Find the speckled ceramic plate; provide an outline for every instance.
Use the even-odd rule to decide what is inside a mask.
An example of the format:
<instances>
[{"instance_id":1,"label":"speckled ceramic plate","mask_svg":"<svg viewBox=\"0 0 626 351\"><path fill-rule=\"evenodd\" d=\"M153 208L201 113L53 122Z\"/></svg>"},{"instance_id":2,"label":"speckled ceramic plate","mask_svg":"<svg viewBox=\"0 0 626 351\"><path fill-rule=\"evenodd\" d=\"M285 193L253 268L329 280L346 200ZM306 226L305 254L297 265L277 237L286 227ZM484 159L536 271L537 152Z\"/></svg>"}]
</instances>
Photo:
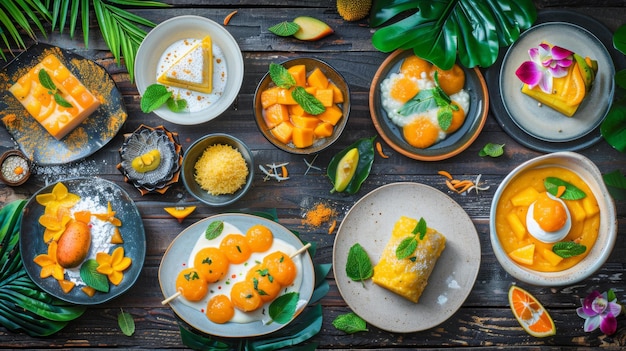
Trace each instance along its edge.
<instances>
[{"instance_id":1,"label":"speckled ceramic plate","mask_svg":"<svg viewBox=\"0 0 626 351\"><path fill-rule=\"evenodd\" d=\"M487 82L492 93L491 110L494 116L507 134L523 145L539 151L547 152L579 150L590 146L601 140L600 125L608 112L613 99L614 89L614 75L616 68L623 67L626 63L626 58L612 47L612 32L601 23L591 17L572 11L550 10L540 12L535 26L523 33L518 40L507 51L503 50L498 60L486 73ZM599 68L593 87L573 117L569 118L546 106L539 106L537 101L521 93L522 84L515 75L515 71L523 61L528 60L528 49L537 45L543 41L561 46L598 61Z\"/></svg>"},{"instance_id":2,"label":"speckled ceramic plate","mask_svg":"<svg viewBox=\"0 0 626 351\"><path fill-rule=\"evenodd\" d=\"M481 249L477 232L469 216L453 199L436 189L419 183L392 183L376 189L364 196L349 210L340 226L334 242L333 261L333 270L340 293L351 309L369 323L381 329L392 332L405 333L424 330L437 326L453 315L461 306L471 291L478 273L481 259ZM358 242L368 254L373 265L377 263L390 237L394 225L402 215L417 219L423 216L428 226L441 232L446 238L446 246L438 260L418 304L412 302L373 283L371 278L363 283L353 281L347 277L345 270L349 249Z\"/></svg>"},{"instance_id":3,"label":"speckled ceramic plate","mask_svg":"<svg viewBox=\"0 0 626 351\"><path fill-rule=\"evenodd\" d=\"M302 242L289 230L278 223L261 217L245 214L219 214L204 219L193 224L181 232L171 243L164 255L159 268L159 282L164 298L170 297L176 293L175 281L179 273L183 268L191 266L188 261L190 255L199 238L204 235L209 223L219 220L234 226L244 234L252 225L261 224L269 228L275 237L298 249L303 246ZM200 303L201 307L196 308L185 301L183 297L179 297L168 303L179 318L192 327L201 332L222 337L252 337L271 333L280 329L287 325L275 322L267 324L257 321L246 323L229 322L222 324L218 324L211 322L200 308L206 308L206 302ZM315 282L314 267L308 251L298 255L300 263L302 279L299 291L302 303L295 313L294 318L302 311L312 296ZM208 288L217 290L219 285L225 283L221 280Z\"/></svg>"},{"instance_id":4,"label":"speckled ceramic plate","mask_svg":"<svg viewBox=\"0 0 626 351\"><path fill-rule=\"evenodd\" d=\"M103 67L94 62L68 50L42 43L38 43L32 46L18 56L0 72L0 118L8 131L24 153L28 157L37 164L42 166L63 164L80 160L96 152L108 143L118 132L127 118L127 112L121 94L112 78ZM103 97L104 103L81 124L61 140L57 140L44 129L25 109L22 105L7 89L22 75L38 63L49 54L55 54L84 85L97 96Z\"/></svg>"},{"instance_id":5,"label":"speckled ceramic plate","mask_svg":"<svg viewBox=\"0 0 626 351\"><path fill-rule=\"evenodd\" d=\"M406 156L417 160L428 161L436 161L453 157L468 148L478 136L482 129L487 118L489 105L489 96L483 76L479 69L464 69L466 80L464 89L470 94L470 107L466 114L466 119L461 127L455 132L450 134L443 140L425 149L414 148L403 137L402 129L396 125L389 119L381 101L381 83L392 73L398 72L403 60L414 53L410 50L396 50L381 64L374 77L370 86L369 103L371 117L376 129L383 139L388 144L396 151Z\"/></svg>"},{"instance_id":6,"label":"speckled ceramic plate","mask_svg":"<svg viewBox=\"0 0 626 351\"><path fill-rule=\"evenodd\" d=\"M134 203L128 194L114 183L100 178L77 178L62 181L70 193L77 194L83 199L89 199L106 210L107 202L111 203L112 210L116 212L115 217L119 219L122 224L119 229L124 241L121 245L124 249L125 256L133 259L130 267L123 272L124 276L122 282L117 286L109 283L109 292L97 292L92 298L81 291L81 286L76 286L67 294L62 291L58 282L52 277L40 278L41 267L32 260L37 256L47 252L48 246L43 240L44 227L39 222L39 218L44 212L44 207L35 200L38 194L50 193L57 183L51 184L41 189L31 197L25 206L21 223L20 246L21 257L25 268L30 277L41 289L62 300L81 305L92 305L99 304L119 296L133 286L143 267L146 251L146 242L143 224L140 214ZM89 255L95 257L96 249L92 246ZM64 278L69 279L67 271ZM112 245L112 250L119 245ZM93 238L96 234L92 232L92 244Z\"/></svg>"}]
</instances>

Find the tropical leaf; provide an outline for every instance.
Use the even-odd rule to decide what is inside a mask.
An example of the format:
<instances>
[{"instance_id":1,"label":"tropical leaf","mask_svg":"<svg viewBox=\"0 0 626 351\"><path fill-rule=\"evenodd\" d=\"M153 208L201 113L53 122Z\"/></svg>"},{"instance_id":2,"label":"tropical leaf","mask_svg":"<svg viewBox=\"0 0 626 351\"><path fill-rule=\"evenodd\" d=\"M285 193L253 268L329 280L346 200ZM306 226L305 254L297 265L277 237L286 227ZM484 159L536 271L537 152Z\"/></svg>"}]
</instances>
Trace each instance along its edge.
<instances>
[{"instance_id":1,"label":"tropical leaf","mask_svg":"<svg viewBox=\"0 0 626 351\"><path fill-rule=\"evenodd\" d=\"M14 0L10 1L0 1L0 37L6 49L13 55L13 48L22 49L26 48L22 35L24 34L31 39L35 39L36 35L34 27L39 29L45 35L44 28L41 22L49 20L51 16L46 7L40 0ZM0 50L0 56L6 61L7 59L5 55L4 50Z\"/></svg>"},{"instance_id":2,"label":"tropical leaf","mask_svg":"<svg viewBox=\"0 0 626 351\"><path fill-rule=\"evenodd\" d=\"M9 330L15 332L23 331L32 336L45 336L53 334L65 327L68 322L81 316L86 308L61 301L41 290L28 276L22 265L19 249L19 235L22 210L27 201L17 199L0 209L0 324Z\"/></svg>"},{"instance_id":3,"label":"tropical leaf","mask_svg":"<svg viewBox=\"0 0 626 351\"><path fill-rule=\"evenodd\" d=\"M464 66L470 68L477 66L489 67L496 61L500 47L510 45L518 38L522 31L530 27L536 19L537 13L532 0L374 0L369 23L373 27L386 26L379 28L372 37L374 47L383 52L390 52L397 49L412 49L415 54L443 69L450 69L457 60ZM394 22L389 22L397 17L402 17Z\"/></svg>"}]
</instances>

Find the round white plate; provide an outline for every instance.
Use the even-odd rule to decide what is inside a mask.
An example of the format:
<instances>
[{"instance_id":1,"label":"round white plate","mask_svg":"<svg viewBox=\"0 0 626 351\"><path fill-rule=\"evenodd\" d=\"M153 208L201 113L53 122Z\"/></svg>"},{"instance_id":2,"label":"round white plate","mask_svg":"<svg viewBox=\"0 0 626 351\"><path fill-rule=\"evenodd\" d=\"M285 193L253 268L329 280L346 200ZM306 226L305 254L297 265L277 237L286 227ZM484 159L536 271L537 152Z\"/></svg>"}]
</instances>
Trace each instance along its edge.
<instances>
[{"instance_id":1,"label":"round white plate","mask_svg":"<svg viewBox=\"0 0 626 351\"><path fill-rule=\"evenodd\" d=\"M164 105L153 112L165 120L174 123L184 125L194 125L209 121L217 117L230 107L238 95L243 81L244 71L244 65L241 51L234 37L221 25L209 19L199 16L185 15L172 18L159 24L148 33L138 49L135 61L135 74L136 84L139 92L142 96L148 86L156 83L159 61L161 56L172 44L184 39L203 39L207 34L211 36L213 44L218 46L224 55L226 68L226 84L222 96L208 107L194 112L173 112Z\"/></svg>"},{"instance_id":2,"label":"round white plate","mask_svg":"<svg viewBox=\"0 0 626 351\"><path fill-rule=\"evenodd\" d=\"M364 196L351 208L342 222L335 239L333 255L333 269L338 288L342 296L351 309L370 324L387 331L403 333L414 332L428 329L438 325L448 319L460 308L472 289L480 266L481 250L478 236L475 227L466 212L451 198L438 190L420 183L392 183L376 189ZM417 304L374 284L370 279L364 282L356 282L347 277L345 270L349 249L358 242L368 254L373 265L377 263L390 237L394 225L402 215L417 219L423 216L428 226L441 232L446 238L446 247L438 260L425 289Z\"/></svg>"}]
</instances>

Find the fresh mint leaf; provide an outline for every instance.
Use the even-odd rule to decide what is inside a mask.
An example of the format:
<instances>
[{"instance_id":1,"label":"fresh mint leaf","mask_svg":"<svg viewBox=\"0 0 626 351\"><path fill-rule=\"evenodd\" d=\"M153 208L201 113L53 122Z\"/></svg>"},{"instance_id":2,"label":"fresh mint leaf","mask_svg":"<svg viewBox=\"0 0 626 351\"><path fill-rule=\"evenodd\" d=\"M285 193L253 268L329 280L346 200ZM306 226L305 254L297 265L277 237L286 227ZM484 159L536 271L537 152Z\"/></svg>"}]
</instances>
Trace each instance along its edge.
<instances>
[{"instance_id":1,"label":"fresh mint leaf","mask_svg":"<svg viewBox=\"0 0 626 351\"><path fill-rule=\"evenodd\" d=\"M414 252L418 245L418 244L414 236L410 236L402 240L396 249L396 258L399 259L403 259L408 257Z\"/></svg>"},{"instance_id":2,"label":"fresh mint leaf","mask_svg":"<svg viewBox=\"0 0 626 351\"><path fill-rule=\"evenodd\" d=\"M300 27L297 23L288 21L284 21L282 22L274 25L268 28L269 31L276 35L286 37L286 36L290 36L296 33L300 28Z\"/></svg>"},{"instance_id":3,"label":"fresh mint leaf","mask_svg":"<svg viewBox=\"0 0 626 351\"><path fill-rule=\"evenodd\" d=\"M609 173L603 174L603 179L606 186L608 190L612 197L616 200L626 200L626 177L618 170Z\"/></svg>"},{"instance_id":4,"label":"fresh mint leaf","mask_svg":"<svg viewBox=\"0 0 626 351\"><path fill-rule=\"evenodd\" d=\"M339 330L343 331L348 334L352 334L358 332L364 331L368 331L365 321L359 316L352 312L346 314L340 315L335 318L332 323L335 328Z\"/></svg>"},{"instance_id":5,"label":"fresh mint leaf","mask_svg":"<svg viewBox=\"0 0 626 351\"><path fill-rule=\"evenodd\" d=\"M452 123L453 115L452 109L449 104L448 106L441 107L438 111L437 116L438 123L440 127L443 131L447 131L450 127Z\"/></svg>"},{"instance_id":6,"label":"fresh mint leaf","mask_svg":"<svg viewBox=\"0 0 626 351\"><path fill-rule=\"evenodd\" d=\"M123 334L127 336L131 336L134 334L135 330L135 325L134 320L131 314L123 311L122 309L118 315L118 325L120 328Z\"/></svg>"},{"instance_id":7,"label":"fresh mint leaf","mask_svg":"<svg viewBox=\"0 0 626 351\"><path fill-rule=\"evenodd\" d=\"M85 284L93 288L98 291L106 293L109 291L108 279L106 275L100 273L96 270L99 264L95 259L89 259L83 263L80 269L80 275L81 279L85 282Z\"/></svg>"},{"instance_id":8,"label":"fresh mint leaf","mask_svg":"<svg viewBox=\"0 0 626 351\"><path fill-rule=\"evenodd\" d=\"M289 89L296 85L295 78L290 74L286 68L279 64L270 63L269 70L270 77L273 82L278 86L285 89Z\"/></svg>"},{"instance_id":9,"label":"fresh mint leaf","mask_svg":"<svg viewBox=\"0 0 626 351\"><path fill-rule=\"evenodd\" d=\"M373 267L370 259L366 251L360 244L356 243L350 249L348 255L345 269L348 277L354 281L364 281L370 278L373 274Z\"/></svg>"},{"instance_id":10,"label":"fresh mint leaf","mask_svg":"<svg viewBox=\"0 0 626 351\"><path fill-rule=\"evenodd\" d=\"M547 191L555 197L557 195L559 186L565 186L565 191L560 197L561 199L566 200L577 200L585 198L586 196L585 192L580 189L572 184L561 179L556 177L547 177L544 181L544 185Z\"/></svg>"},{"instance_id":11,"label":"fresh mint leaf","mask_svg":"<svg viewBox=\"0 0 626 351\"><path fill-rule=\"evenodd\" d=\"M40 69L38 75L39 80L42 86L45 88L54 92L56 92L57 88L50 76L45 69Z\"/></svg>"},{"instance_id":12,"label":"fresh mint leaf","mask_svg":"<svg viewBox=\"0 0 626 351\"><path fill-rule=\"evenodd\" d=\"M553 245L552 251L562 258L567 258L579 255L585 252L587 249L585 245L579 244L572 241L567 242L558 242Z\"/></svg>"},{"instance_id":13,"label":"fresh mint leaf","mask_svg":"<svg viewBox=\"0 0 626 351\"><path fill-rule=\"evenodd\" d=\"M55 92L54 96L55 102L59 105L66 108L71 108L74 106L59 94Z\"/></svg>"},{"instance_id":14,"label":"fresh mint leaf","mask_svg":"<svg viewBox=\"0 0 626 351\"><path fill-rule=\"evenodd\" d=\"M171 111L176 113L181 112L187 107L187 102L186 100L181 98L177 99L173 98L175 97L170 97L167 101L167 105L168 107Z\"/></svg>"},{"instance_id":15,"label":"fresh mint leaf","mask_svg":"<svg viewBox=\"0 0 626 351\"><path fill-rule=\"evenodd\" d=\"M421 91L403 105L398 111L399 115L408 116L416 114L430 110L438 107L437 101L435 99L434 93L434 89L426 89Z\"/></svg>"},{"instance_id":16,"label":"fresh mint leaf","mask_svg":"<svg viewBox=\"0 0 626 351\"><path fill-rule=\"evenodd\" d=\"M325 108L320 100L313 95L309 93L301 86L296 86L292 92L292 96L295 101L304 109L304 111L312 115L318 115L324 112Z\"/></svg>"},{"instance_id":17,"label":"fresh mint leaf","mask_svg":"<svg viewBox=\"0 0 626 351\"><path fill-rule=\"evenodd\" d=\"M153 84L148 86L146 90L141 98L140 105L141 109L144 113L148 113L153 111L160 107L164 104L172 97L172 93L164 86L159 84Z\"/></svg>"},{"instance_id":18,"label":"fresh mint leaf","mask_svg":"<svg viewBox=\"0 0 626 351\"><path fill-rule=\"evenodd\" d=\"M291 292L280 296L271 303L269 307L269 314L273 321L282 324L286 324L292 319L295 314L298 300L299 300L299 293L295 292Z\"/></svg>"},{"instance_id":19,"label":"fresh mint leaf","mask_svg":"<svg viewBox=\"0 0 626 351\"><path fill-rule=\"evenodd\" d=\"M207 240L211 240L217 238L222 232L224 228L224 223L225 222L217 220L219 221L212 221L208 226L205 232L205 237Z\"/></svg>"},{"instance_id":20,"label":"fresh mint leaf","mask_svg":"<svg viewBox=\"0 0 626 351\"><path fill-rule=\"evenodd\" d=\"M479 157L489 156L494 158L503 155L504 152L504 148L505 144L504 144L487 143L479 152Z\"/></svg>"},{"instance_id":21,"label":"fresh mint leaf","mask_svg":"<svg viewBox=\"0 0 626 351\"><path fill-rule=\"evenodd\" d=\"M419 234L419 237L421 241L425 235L427 231L427 224L424 218L422 216L415 227L412 232L412 234L416 235Z\"/></svg>"}]
</instances>

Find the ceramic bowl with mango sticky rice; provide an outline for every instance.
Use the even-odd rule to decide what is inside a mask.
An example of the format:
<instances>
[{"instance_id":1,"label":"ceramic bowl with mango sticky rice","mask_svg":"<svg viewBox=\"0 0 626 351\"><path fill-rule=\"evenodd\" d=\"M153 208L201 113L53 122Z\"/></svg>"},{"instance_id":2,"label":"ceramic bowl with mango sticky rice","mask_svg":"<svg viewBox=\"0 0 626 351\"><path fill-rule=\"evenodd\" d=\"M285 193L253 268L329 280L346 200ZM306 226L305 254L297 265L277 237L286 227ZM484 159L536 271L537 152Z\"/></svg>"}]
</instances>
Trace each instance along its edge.
<instances>
[{"instance_id":1,"label":"ceramic bowl with mango sticky rice","mask_svg":"<svg viewBox=\"0 0 626 351\"><path fill-rule=\"evenodd\" d=\"M571 284L587 278L602 266L610 254L615 242L617 231L615 205L605 186L600 172L593 162L584 156L573 152L558 152L537 157L522 164L512 171L499 186L493 198L490 215L490 237L496 258L507 272L518 279L532 284L546 286L559 286Z\"/></svg>"}]
</instances>

